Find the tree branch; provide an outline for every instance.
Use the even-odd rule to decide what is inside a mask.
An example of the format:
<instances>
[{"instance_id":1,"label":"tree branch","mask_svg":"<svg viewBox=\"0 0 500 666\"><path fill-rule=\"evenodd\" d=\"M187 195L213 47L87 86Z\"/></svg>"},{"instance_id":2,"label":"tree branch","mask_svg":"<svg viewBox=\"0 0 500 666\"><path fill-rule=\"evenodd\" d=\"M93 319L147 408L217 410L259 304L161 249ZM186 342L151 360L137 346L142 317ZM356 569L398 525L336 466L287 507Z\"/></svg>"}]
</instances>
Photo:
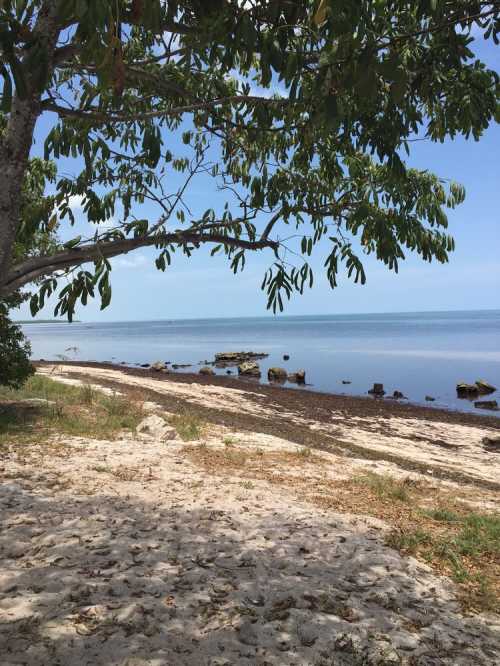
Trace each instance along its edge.
<instances>
[{"instance_id":1,"label":"tree branch","mask_svg":"<svg viewBox=\"0 0 500 666\"><path fill-rule=\"evenodd\" d=\"M278 246L277 241L265 240L251 241L227 236L220 233L205 233L190 229L185 231L179 231L167 234L159 234L155 236L143 236L136 238L94 243L63 251L48 256L32 257L12 267L5 281L0 287L0 295L7 295L27 284L48 274L78 266L88 262L97 261L104 258L108 259L120 255L125 254L138 248L163 244L180 244L191 243L197 245L204 243L214 243L247 250L258 250L268 248L276 250Z\"/></svg>"},{"instance_id":2,"label":"tree branch","mask_svg":"<svg viewBox=\"0 0 500 666\"><path fill-rule=\"evenodd\" d=\"M94 123L103 123L138 122L149 119L165 117L198 110L229 103L248 103L283 106L293 103L286 99L276 99L247 95L234 95L177 107L170 109L126 115L104 113L97 110L85 111L62 107L46 99L42 101L41 108L46 111L52 111L63 117L71 117L91 121Z\"/></svg>"}]
</instances>

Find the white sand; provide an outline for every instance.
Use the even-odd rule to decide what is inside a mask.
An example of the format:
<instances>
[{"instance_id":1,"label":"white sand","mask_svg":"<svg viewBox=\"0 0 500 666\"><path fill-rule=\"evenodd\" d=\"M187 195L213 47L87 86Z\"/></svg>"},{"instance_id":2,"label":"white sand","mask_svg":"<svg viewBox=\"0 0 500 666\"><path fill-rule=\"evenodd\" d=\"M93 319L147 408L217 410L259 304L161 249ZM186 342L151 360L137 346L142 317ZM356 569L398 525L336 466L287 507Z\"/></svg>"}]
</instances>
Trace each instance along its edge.
<instances>
[{"instance_id":1,"label":"white sand","mask_svg":"<svg viewBox=\"0 0 500 666\"><path fill-rule=\"evenodd\" d=\"M15 450L0 457L0 663L4 666L24 664L28 666L167 666L296 665L336 666L359 665L464 666L497 664L500 653L500 618L489 613L466 618L459 609L454 585L411 557L404 557L384 545L385 525L378 520L321 510L297 498L293 489L261 481L245 482L240 475L212 476L189 461L179 440L164 442L127 435L115 442L59 438L66 448L56 454L43 446L25 457ZM275 436L232 432L233 446L281 452L297 449L295 445ZM364 463L323 453L324 467L306 465L301 474L343 478ZM206 447L220 447L227 430L213 427L205 439ZM171 383L168 388L190 390L197 400L207 389ZM219 401L228 389L219 389L204 399ZM250 400L244 391L231 394L233 402Z\"/></svg>"}]
</instances>

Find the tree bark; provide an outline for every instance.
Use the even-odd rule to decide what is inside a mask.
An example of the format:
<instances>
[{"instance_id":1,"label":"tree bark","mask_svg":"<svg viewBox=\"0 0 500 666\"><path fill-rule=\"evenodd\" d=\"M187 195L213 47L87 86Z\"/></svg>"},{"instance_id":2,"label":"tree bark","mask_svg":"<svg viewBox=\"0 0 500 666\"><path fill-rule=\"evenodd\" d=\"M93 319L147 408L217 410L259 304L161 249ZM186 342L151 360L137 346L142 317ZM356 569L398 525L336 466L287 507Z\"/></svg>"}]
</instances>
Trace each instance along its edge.
<instances>
[{"instance_id":1,"label":"tree bark","mask_svg":"<svg viewBox=\"0 0 500 666\"><path fill-rule=\"evenodd\" d=\"M27 95L22 99L17 90L14 96L5 132L0 142L0 285L5 281L11 263L13 247L20 222L20 192L28 164L36 122L41 112L40 102L42 90L30 74L26 75ZM53 57L59 34L56 11L58 3L47 1L41 7L33 33L34 38L40 40L47 50L48 60L47 76L52 77L54 64Z\"/></svg>"}]
</instances>

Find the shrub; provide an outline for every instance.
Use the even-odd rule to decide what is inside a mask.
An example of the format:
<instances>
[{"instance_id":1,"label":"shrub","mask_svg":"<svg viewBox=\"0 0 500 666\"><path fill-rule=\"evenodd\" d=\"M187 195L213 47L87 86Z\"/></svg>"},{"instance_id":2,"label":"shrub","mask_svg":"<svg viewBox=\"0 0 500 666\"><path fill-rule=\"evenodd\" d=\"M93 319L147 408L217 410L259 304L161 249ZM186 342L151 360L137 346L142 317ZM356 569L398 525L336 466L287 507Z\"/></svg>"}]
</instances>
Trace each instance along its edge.
<instances>
[{"instance_id":1,"label":"shrub","mask_svg":"<svg viewBox=\"0 0 500 666\"><path fill-rule=\"evenodd\" d=\"M20 388L28 378L34 373L34 369L30 361L31 348L29 343L22 332L19 326L13 324L7 316L6 309L0 303L0 384L12 388Z\"/></svg>"}]
</instances>

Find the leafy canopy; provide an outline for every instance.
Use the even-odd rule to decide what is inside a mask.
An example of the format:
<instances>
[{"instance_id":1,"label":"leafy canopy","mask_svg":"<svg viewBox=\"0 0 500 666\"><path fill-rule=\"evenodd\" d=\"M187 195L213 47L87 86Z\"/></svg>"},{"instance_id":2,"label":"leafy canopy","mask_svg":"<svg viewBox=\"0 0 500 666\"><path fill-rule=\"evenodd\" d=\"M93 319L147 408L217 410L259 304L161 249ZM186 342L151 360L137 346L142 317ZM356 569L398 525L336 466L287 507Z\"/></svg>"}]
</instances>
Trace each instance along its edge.
<instances>
[{"instance_id":1,"label":"leafy canopy","mask_svg":"<svg viewBox=\"0 0 500 666\"><path fill-rule=\"evenodd\" d=\"M78 300L85 304L89 296L100 294L103 308L111 301L109 258L147 245L157 248L156 267L165 271L176 251L190 255L205 243L226 256L234 273L244 267L247 252L269 249L273 260L261 284L268 294L268 307L282 309L284 298L314 282L309 259L316 246L325 253L324 264L330 285L335 288L342 269L357 282L366 282L362 256L372 254L394 271L409 252L416 252L426 261L446 262L454 246L445 211L463 202L464 188L426 171L406 167L404 160L417 138L437 142L460 135L477 140L498 114L499 80L475 55L472 32L498 43L500 3L465 0L377 0L213 0L66 0L54 3L5 0L0 3L2 107L8 115L18 99L33 102L37 115L48 115L52 125L45 138L45 158L72 161L73 174L66 169L57 178L53 224L73 225L72 197L81 197L90 230L28 262L14 257L8 272L0 279L0 289L14 289L34 279L43 280L31 303L34 314L55 290L62 273L71 279L58 294L57 312L71 316ZM190 213L189 186L199 177L210 178L227 199L219 210L210 207L199 217ZM145 219L137 215L145 201L158 207L157 217ZM182 184L169 191L173 173Z\"/></svg>"}]
</instances>

